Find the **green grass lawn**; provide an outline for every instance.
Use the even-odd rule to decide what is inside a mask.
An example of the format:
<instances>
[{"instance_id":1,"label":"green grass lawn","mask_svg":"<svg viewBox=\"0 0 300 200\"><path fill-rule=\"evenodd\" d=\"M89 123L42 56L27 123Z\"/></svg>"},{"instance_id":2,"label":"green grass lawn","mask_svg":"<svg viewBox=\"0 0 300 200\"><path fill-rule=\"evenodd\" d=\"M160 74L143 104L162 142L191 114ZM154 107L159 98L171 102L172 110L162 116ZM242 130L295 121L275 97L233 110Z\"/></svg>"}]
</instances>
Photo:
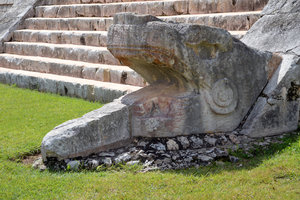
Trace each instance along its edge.
<instances>
[{"instance_id":1,"label":"green grass lawn","mask_svg":"<svg viewBox=\"0 0 300 200\"><path fill-rule=\"evenodd\" d=\"M300 135L285 139L283 144L277 145L264 153L259 152L255 158L244 160L236 164L227 163L223 166L214 165L197 169L160 172L140 173L130 170L120 170L101 172L52 172L48 171L40 172L15 160L20 157L37 151L44 135L56 126L65 121L82 115L101 106L99 103L93 103L82 100L41 93L34 91L25 90L0 84L0 199L112 199L153 199L157 200L166 199L246 199L300 199Z\"/></svg>"}]
</instances>

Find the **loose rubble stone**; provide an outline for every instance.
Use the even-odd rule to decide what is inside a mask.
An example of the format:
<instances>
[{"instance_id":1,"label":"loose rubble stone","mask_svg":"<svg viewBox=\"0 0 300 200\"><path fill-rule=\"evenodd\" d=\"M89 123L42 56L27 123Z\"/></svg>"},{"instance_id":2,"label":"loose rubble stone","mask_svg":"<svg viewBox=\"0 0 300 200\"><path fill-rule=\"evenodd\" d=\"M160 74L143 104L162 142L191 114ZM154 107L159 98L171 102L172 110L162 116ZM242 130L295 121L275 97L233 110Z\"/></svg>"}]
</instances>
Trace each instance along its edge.
<instances>
[{"instance_id":1,"label":"loose rubble stone","mask_svg":"<svg viewBox=\"0 0 300 200\"><path fill-rule=\"evenodd\" d=\"M93 154L87 157L78 157L73 160L67 159L60 161L53 162L47 161L46 165L50 168L57 170L67 170L69 163L75 163L76 165L80 164L80 169L94 170L99 166L104 165L108 167L116 164L123 163L127 165L141 164L143 168L142 172L154 170L181 169L192 167L197 167L210 164L216 161L216 165L222 165L223 160L228 160L234 163L240 160L236 157L229 154L228 151L242 150L248 157L253 157L254 155L250 153L255 147L260 146L264 148L268 147L271 144L281 142L282 135L263 138L263 140L260 138L251 138L238 132L233 132L229 134L213 134L201 135L205 138L215 138L216 139L221 138L228 141L232 138L240 138L240 142L237 146L235 143L228 143L224 144L221 142L217 142L213 148L208 142L208 139L203 139L203 145L195 149L184 149L184 146L178 145L178 150L161 150L161 148L155 149L150 146L161 147L167 145L167 142L171 140L180 145L180 137L166 138L143 138L135 139L131 144L126 147L122 147L109 152L105 152ZM190 137L185 137L192 141L191 138L200 138L194 135ZM147 146L138 146L139 143L147 143ZM103 157L104 154L108 157Z\"/></svg>"},{"instance_id":2,"label":"loose rubble stone","mask_svg":"<svg viewBox=\"0 0 300 200\"><path fill-rule=\"evenodd\" d=\"M101 157L111 157L115 156L115 153L113 152L102 152L98 155Z\"/></svg>"},{"instance_id":3,"label":"loose rubble stone","mask_svg":"<svg viewBox=\"0 0 300 200\"><path fill-rule=\"evenodd\" d=\"M166 149L165 145L164 145L161 143L157 143L155 144L151 144L150 147L156 150L161 151L166 151Z\"/></svg>"},{"instance_id":4,"label":"loose rubble stone","mask_svg":"<svg viewBox=\"0 0 300 200\"><path fill-rule=\"evenodd\" d=\"M209 156L203 155L199 155L198 158L199 159L204 162L209 162L213 160L213 158Z\"/></svg>"},{"instance_id":5,"label":"loose rubble stone","mask_svg":"<svg viewBox=\"0 0 300 200\"><path fill-rule=\"evenodd\" d=\"M239 144L241 142L237 139L239 138L234 134L230 134L229 137L229 138L231 141L232 142L235 144Z\"/></svg>"},{"instance_id":6,"label":"loose rubble stone","mask_svg":"<svg viewBox=\"0 0 300 200\"><path fill-rule=\"evenodd\" d=\"M140 164L139 163L141 162L137 160L135 161L130 161L125 164L129 166Z\"/></svg>"},{"instance_id":7,"label":"loose rubble stone","mask_svg":"<svg viewBox=\"0 0 300 200\"><path fill-rule=\"evenodd\" d=\"M43 160L41 157L37 159L36 159L33 164L32 167L35 169L40 169L38 170L42 171L46 170L47 167L44 165Z\"/></svg>"},{"instance_id":8,"label":"loose rubble stone","mask_svg":"<svg viewBox=\"0 0 300 200\"><path fill-rule=\"evenodd\" d=\"M116 157L115 161L117 164L120 163L129 161L131 158L130 154L126 152Z\"/></svg>"},{"instance_id":9,"label":"loose rubble stone","mask_svg":"<svg viewBox=\"0 0 300 200\"><path fill-rule=\"evenodd\" d=\"M67 163L67 165L68 169L72 171L76 171L79 170L80 162L81 161L74 160L76 161L71 161Z\"/></svg>"},{"instance_id":10,"label":"loose rubble stone","mask_svg":"<svg viewBox=\"0 0 300 200\"><path fill-rule=\"evenodd\" d=\"M89 167L92 169L96 169L99 165L99 161L97 160L91 160L89 163Z\"/></svg>"},{"instance_id":11,"label":"loose rubble stone","mask_svg":"<svg viewBox=\"0 0 300 200\"><path fill-rule=\"evenodd\" d=\"M211 138L213 137L206 136L204 139L206 142L213 146L215 146L217 141L217 139L215 138Z\"/></svg>"},{"instance_id":12,"label":"loose rubble stone","mask_svg":"<svg viewBox=\"0 0 300 200\"><path fill-rule=\"evenodd\" d=\"M112 159L109 157L107 157L103 159L103 163L107 166L109 167L110 166L113 164Z\"/></svg>"},{"instance_id":13,"label":"loose rubble stone","mask_svg":"<svg viewBox=\"0 0 300 200\"><path fill-rule=\"evenodd\" d=\"M234 156L229 156L229 160L233 163L235 163L239 161L239 158L238 158Z\"/></svg>"},{"instance_id":14,"label":"loose rubble stone","mask_svg":"<svg viewBox=\"0 0 300 200\"><path fill-rule=\"evenodd\" d=\"M178 150L179 148L178 144L173 140L171 139L167 141L167 149L170 150Z\"/></svg>"},{"instance_id":15,"label":"loose rubble stone","mask_svg":"<svg viewBox=\"0 0 300 200\"><path fill-rule=\"evenodd\" d=\"M190 145L190 143L188 139L186 137L182 136L177 138L181 145L182 145L183 149L187 149Z\"/></svg>"},{"instance_id":16,"label":"loose rubble stone","mask_svg":"<svg viewBox=\"0 0 300 200\"><path fill-rule=\"evenodd\" d=\"M193 136L189 139L191 140L191 144L192 148L198 148L202 147L203 143L203 140L197 137Z\"/></svg>"}]
</instances>

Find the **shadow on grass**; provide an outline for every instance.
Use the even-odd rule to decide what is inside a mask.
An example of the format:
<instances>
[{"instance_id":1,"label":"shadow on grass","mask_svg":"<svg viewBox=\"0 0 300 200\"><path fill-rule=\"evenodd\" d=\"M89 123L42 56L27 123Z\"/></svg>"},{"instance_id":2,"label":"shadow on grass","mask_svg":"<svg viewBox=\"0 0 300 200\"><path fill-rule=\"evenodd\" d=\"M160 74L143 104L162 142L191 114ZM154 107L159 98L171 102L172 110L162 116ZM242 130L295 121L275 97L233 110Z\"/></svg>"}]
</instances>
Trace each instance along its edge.
<instances>
[{"instance_id":1,"label":"shadow on grass","mask_svg":"<svg viewBox=\"0 0 300 200\"><path fill-rule=\"evenodd\" d=\"M205 177L221 173L225 171L229 171L250 170L259 166L265 161L270 159L276 155L277 155L288 149L294 143L298 141L300 142L300 128L294 133L288 135L281 139L281 143L271 144L265 148L259 147L253 149L250 153L254 156L251 158L247 157L245 153L240 151L234 152L230 154L240 158L240 161L236 163L232 163L227 160L220 160L223 161L218 164L214 163L208 166L202 166L198 168L194 168L177 170L167 170L162 173L174 173L188 176L192 175L193 176L203 176Z\"/></svg>"}]
</instances>

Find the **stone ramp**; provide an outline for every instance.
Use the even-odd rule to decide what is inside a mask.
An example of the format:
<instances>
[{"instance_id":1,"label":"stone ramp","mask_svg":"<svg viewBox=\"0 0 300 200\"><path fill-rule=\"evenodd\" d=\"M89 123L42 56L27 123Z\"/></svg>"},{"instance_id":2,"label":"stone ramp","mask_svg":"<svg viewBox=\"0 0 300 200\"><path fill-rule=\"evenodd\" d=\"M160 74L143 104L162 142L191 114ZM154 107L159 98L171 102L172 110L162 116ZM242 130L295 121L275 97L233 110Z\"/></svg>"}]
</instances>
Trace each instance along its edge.
<instances>
[{"instance_id":1,"label":"stone ramp","mask_svg":"<svg viewBox=\"0 0 300 200\"><path fill-rule=\"evenodd\" d=\"M252 25L260 16L260 11L268 0L239 0L235 1L229 0L217 0L213 1L209 0L167 0L163 1L131 0L43 0L35 9L35 16L25 19L21 30L17 30L13 33L12 40L3 44L4 52L0 56L0 67L9 69L26 71L49 74L59 75L67 78L71 77L86 80L100 81L104 85L109 82L116 84L121 88L127 85L142 87L147 85L143 78L137 73L122 64L116 59L111 54L106 48L107 42L107 30L113 22L113 16L118 12L133 12L141 14L150 14L155 15L164 20L169 21L200 24L228 29L236 38L241 38ZM113 97L115 91L110 90Z\"/></svg>"}]
</instances>

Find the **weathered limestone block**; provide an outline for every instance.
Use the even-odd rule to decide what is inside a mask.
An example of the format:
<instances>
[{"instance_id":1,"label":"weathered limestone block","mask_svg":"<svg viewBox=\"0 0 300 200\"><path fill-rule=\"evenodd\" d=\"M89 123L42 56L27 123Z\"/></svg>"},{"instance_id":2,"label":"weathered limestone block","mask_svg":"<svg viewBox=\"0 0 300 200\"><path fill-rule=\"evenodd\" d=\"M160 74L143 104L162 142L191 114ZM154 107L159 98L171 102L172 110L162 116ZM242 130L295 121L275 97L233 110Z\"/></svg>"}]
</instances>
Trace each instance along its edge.
<instances>
[{"instance_id":1,"label":"weathered limestone block","mask_svg":"<svg viewBox=\"0 0 300 200\"><path fill-rule=\"evenodd\" d=\"M265 14L248 32L241 41L250 46L262 50L280 53L283 57L282 63L268 83L261 96L256 103L248 118L243 126L242 133L246 134L252 137L260 137L274 135L296 130L298 126L300 98L300 41L299 37L300 29L300 1L286 0L270 0L262 12Z\"/></svg>"},{"instance_id":2,"label":"weathered limestone block","mask_svg":"<svg viewBox=\"0 0 300 200\"><path fill-rule=\"evenodd\" d=\"M68 121L60 125L47 134L43 139L41 148L43 159L54 157L60 160L61 159L79 156L86 156L94 152L98 152L104 149L115 148L128 144L131 138L129 124L129 111L127 106L121 103L119 99L113 102L108 104L97 110L91 112L78 119Z\"/></svg>"},{"instance_id":3,"label":"weathered limestone block","mask_svg":"<svg viewBox=\"0 0 300 200\"><path fill-rule=\"evenodd\" d=\"M25 0L27 1L21 0L14 0L14 3L7 12L0 16L0 53L2 53L4 49L4 47L3 43L10 40L13 34L13 31L18 30L16 29L21 28L25 19L34 15L34 7L40 3L39 0ZM8 0L6 1L12 3L10 2L12 1Z\"/></svg>"},{"instance_id":4,"label":"weathered limestone block","mask_svg":"<svg viewBox=\"0 0 300 200\"><path fill-rule=\"evenodd\" d=\"M300 1L288 0L270 0L269 2L263 11L265 15L259 20L255 23L243 38L242 41L246 44L250 46L261 50L274 52L285 53L294 53L300 56L300 41L299 37L300 29Z\"/></svg>"},{"instance_id":5,"label":"weathered limestone block","mask_svg":"<svg viewBox=\"0 0 300 200\"><path fill-rule=\"evenodd\" d=\"M246 134L252 137L260 137L274 135L288 132L294 130L298 129L299 111L299 101L296 100L300 98L300 57L295 56L291 55L284 55L282 63L273 76L264 90L263 95L259 98L254 107L243 126L241 133Z\"/></svg>"},{"instance_id":6,"label":"weathered limestone block","mask_svg":"<svg viewBox=\"0 0 300 200\"><path fill-rule=\"evenodd\" d=\"M167 23L148 15L134 15L130 13L121 13L114 16L114 23L110 28L108 34L108 48L115 57L122 63L130 67L143 76L150 86L128 95L123 98L123 102L132 107L132 136L163 137L200 133L232 131L239 125L259 95L279 63L273 62L278 58L270 53L263 53L252 49L235 39L225 30L203 26L187 24Z\"/></svg>"}]
</instances>

